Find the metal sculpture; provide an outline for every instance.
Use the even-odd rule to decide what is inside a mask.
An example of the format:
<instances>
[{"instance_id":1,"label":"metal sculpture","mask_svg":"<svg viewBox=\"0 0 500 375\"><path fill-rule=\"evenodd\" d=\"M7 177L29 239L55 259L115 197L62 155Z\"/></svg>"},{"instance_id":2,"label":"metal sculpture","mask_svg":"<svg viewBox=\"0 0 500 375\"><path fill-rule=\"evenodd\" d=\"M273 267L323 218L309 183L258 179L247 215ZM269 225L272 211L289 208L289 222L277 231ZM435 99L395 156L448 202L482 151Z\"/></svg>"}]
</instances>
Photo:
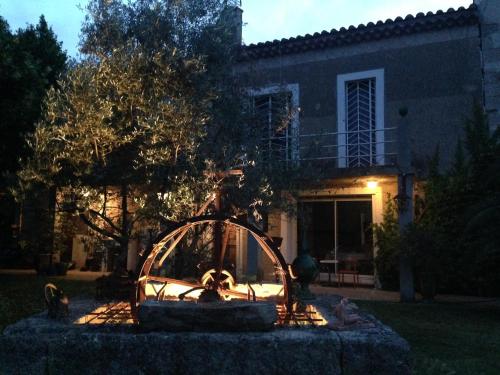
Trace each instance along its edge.
<instances>
[{"instance_id":1,"label":"metal sculpture","mask_svg":"<svg viewBox=\"0 0 500 375\"><path fill-rule=\"evenodd\" d=\"M253 225L234 218L215 215L208 215L190 218L178 224L156 244L142 265L137 282L137 286L132 308L136 309L137 305L146 300L146 285L148 281L154 281L181 285L191 287L193 291L201 289L203 298L207 295L212 295L216 301L218 296L227 295L238 298L248 299L248 294L229 289L234 284L234 280L231 274L222 268L227 242L228 233L230 228L237 228L246 230L257 242L265 253L271 260L275 266L276 271L280 274L283 285L284 298L283 302L288 309L292 305L291 290L291 277L288 271L288 267L279 249L270 237ZM217 225L226 229L218 264L216 267L204 274L200 283L196 283L159 276L150 275L153 264L159 257L158 263L160 267L190 229L205 224Z\"/></svg>"},{"instance_id":2,"label":"metal sculpture","mask_svg":"<svg viewBox=\"0 0 500 375\"><path fill-rule=\"evenodd\" d=\"M136 284L135 292L131 299L131 308L133 315L136 315L139 305L147 299L146 287L149 281L163 283L163 287L156 293L156 299L162 299L166 284L180 285L190 288L177 296L179 300L183 300L189 294L195 291L202 291L198 298L198 302L213 302L222 300L226 297L256 301L263 299L257 297L254 290L250 284L247 285L248 289L247 294L231 288L236 284L233 275L224 268L224 261L229 239L230 230L236 228L246 230L256 241L260 247L273 263L276 273L280 275L283 285L282 289L284 298L281 302L289 312L292 308L292 283L288 267L279 249L279 244L253 224L222 214L222 181L229 176L237 176L243 173L239 170L232 170L215 174L221 186L205 203L193 217L176 224L170 231L159 236L160 240L155 244L151 251L143 261ZM200 282L192 282L154 275L150 274L155 260L160 268L164 262L190 230L207 224L212 226L213 253L214 266L202 276ZM215 213L210 215L202 215L212 203Z\"/></svg>"}]
</instances>

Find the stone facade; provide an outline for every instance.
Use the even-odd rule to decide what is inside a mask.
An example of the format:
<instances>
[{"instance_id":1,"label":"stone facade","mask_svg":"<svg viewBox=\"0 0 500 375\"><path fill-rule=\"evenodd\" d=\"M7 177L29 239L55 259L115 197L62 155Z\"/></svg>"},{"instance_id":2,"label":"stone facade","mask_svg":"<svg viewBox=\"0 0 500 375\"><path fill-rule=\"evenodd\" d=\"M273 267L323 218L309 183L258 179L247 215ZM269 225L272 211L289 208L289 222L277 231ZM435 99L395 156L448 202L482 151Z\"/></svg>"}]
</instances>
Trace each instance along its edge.
<instances>
[{"instance_id":1,"label":"stone facade","mask_svg":"<svg viewBox=\"0 0 500 375\"><path fill-rule=\"evenodd\" d=\"M324 175L324 185L320 188L305 185L299 201L318 201L333 202L368 198L371 202L371 222L380 223L388 196L395 197L398 191L398 174L409 173L415 175L417 182L425 179L430 159L439 147L441 169L446 170L452 165L458 140L462 139L465 122L471 115L475 101L484 106L490 117L491 129L496 128L500 122L500 6L496 0L477 0L469 7L403 17L328 31L319 31L315 34L243 46L239 63L235 70L251 93L265 93L283 91L290 92L297 117L292 124L292 134L298 144L297 161L305 166L319 162ZM347 90L343 84L374 76L377 88L375 104L377 153L381 152L383 157L376 156L370 165L352 168L341 160L347 147L346 137ZM272 233L283 238L282 251L290 264L300 250L300 229L296 219L280 214L272 216ZM331 229L336 235L349 223L334 223ZM319 145L324 148L310 159L310 145ZM376 187L368 188L366 183L371 180L378 182ZM370 284L375 281L371 275L361 280ZM336 239L335 248L345 246ZM328 154L322 150L337 150Z\"/></svg>"},{"instance_id":2,"label":"stone facade","mask_svg":"<svg viewBox=\"0 0 500 375\"><path fill-rule=\"evenodd\" d=\"M474 0L479 12L480 18L480 27L481 45L484 82L484 104L490 120L490 127L493 132L500 124L500 2L493 0Z\"/></svg>"},{"instance_id":3,"label":"stone facade","mask_svg":"<svg viewBox=\"0 0 500 375\"><path fill-rule=\"evenodd\" d=\"M384 122L386 139L395 143L386 143L386 153L395 153L397 148L397 129L400 120L399 111L403 108L408 110L407 121L409 126L413 164L417 172L425 173L426 163L439 144L443 165L450 166L458 139L462 136L464 121L470 114L474 100L483 101L482 66L480 29L477 21L452 24L445 23L439 28L417 32L404 32L412 26L413 19L394 21L400 32L389 31L378 39L354 41L349 44L305 48L305 53L297 46L298 51L267 55L259 50L278 49L285 49L289 41L278 41L245 47L248 52L238 69L244 75L250 87L283 86L298 83L299 91L300 123L300 135L339 131L337 77L344 74L378 70L384 70ZM301 46L311 44L322 37L323 33L294 39L294 43L301 41ZM449 17L446 13L420 17L428 22L440 22L442 17ZM477 17L478 9L472 8L455 12L467 12L468 17ZM350 29L352 34L362 34L369 26ZM372 25L373 32L386 25ZM494 45L495 39L491 36L487 43ZM308 141L306 137L300 137L301 145ZM489 91L487 102L495 99ZM393 160L386 160L386 165L396 164Z\"/></svg>"}]
</instances>

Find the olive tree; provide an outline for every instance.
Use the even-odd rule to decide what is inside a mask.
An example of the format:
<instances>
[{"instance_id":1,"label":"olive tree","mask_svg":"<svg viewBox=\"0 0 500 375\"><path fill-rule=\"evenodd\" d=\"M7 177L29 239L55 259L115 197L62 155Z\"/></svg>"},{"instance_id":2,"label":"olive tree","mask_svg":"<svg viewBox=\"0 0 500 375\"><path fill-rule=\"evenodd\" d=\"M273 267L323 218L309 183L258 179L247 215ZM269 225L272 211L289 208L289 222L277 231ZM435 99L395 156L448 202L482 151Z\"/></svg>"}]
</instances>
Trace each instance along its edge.
<instances>
[{"instance_id":1,"label":"olive tree","mask_svg":"<svg viewBox=\"0 0 500 375\"><path fill-rule=\"evenodd\" d=\"M238 45L234 44L233 30L227 15L227 1L211 0L200 2L196 0L172 1L143 0L132 2L93 0L88 5L88 14L82 29L81 49L85 58L72 68L56 88L49 91L45 103L44 116L28 140L34 156L26 161L20 174L20 192L35 186L42 186L58 190L62 209L73 212L99 236L117 241L121 249L121 261L126 258L128 244L140 222L158 229L171 221L190 215L220 183L215 172L238 168L245 171L228 191L234 204L226 206L231 214L240 214L251 208L255 212L272 202L281 202L280 184L291 190L292 170L286 169L287 178L282 178L283 164L265 161L265 152L260 148L261 136L259 126L253 126L251 107L245 89L241 87L233 70Z\"/></svg>"}]
</instances>

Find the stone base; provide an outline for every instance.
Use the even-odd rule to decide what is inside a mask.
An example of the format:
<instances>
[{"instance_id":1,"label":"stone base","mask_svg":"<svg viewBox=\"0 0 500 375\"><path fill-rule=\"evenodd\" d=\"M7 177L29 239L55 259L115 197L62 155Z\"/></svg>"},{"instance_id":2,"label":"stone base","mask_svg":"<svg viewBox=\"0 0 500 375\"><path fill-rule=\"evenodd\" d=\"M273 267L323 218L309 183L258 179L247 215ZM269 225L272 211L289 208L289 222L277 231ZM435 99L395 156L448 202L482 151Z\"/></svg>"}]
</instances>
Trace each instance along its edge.
<instances>
[{"instance_id":1,"label":"stone base","mask_svg":"<svg viewBox=\"0 0 500 375\"><path fill-rule=\"evenodd\" d=\"M144 331L185 331L218 332L227 331L231 332L262 331L272 330L277 319L276 307L274 303L262 302L230 301L224 302L202 303L178 301L146 301L140 305L138 313L139 328Z\"/></svg>"},{"instance_id":2,"label":"stone base","mask_svg":"<svg viewBox=\"0 0 500 375\"><path fill-rule=\"evenodd\" d=\"M406 341L373 317L358 311L362 317L373 324L368 328L359 328L348 331L333 331L328 326L312 328L278 328L269 332L224 333L170 332L141 332L135 325L108 326L74 325L73 321L95 308L95 301L70 301L70 318L67 322L50 321L45 312L20 321L6 328L0 338L0 373L31 374L47 373L54 374L234 374L242 375L273 374L409 374L409 347ZM339 300L329 296L316 298L315 305L329 319L332 304Z\"/></svg>"}]
</instances>

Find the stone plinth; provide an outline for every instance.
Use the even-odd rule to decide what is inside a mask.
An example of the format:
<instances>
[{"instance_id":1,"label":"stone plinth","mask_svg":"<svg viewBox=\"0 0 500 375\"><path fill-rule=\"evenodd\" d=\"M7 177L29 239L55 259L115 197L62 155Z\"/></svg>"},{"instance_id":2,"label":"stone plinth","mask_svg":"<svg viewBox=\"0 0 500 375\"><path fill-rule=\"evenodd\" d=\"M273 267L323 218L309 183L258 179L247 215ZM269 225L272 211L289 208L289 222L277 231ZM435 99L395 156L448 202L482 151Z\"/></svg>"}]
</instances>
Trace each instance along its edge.
<instances>
[{"instance_id":1,"label":"stone plinth","mask_svg":"<svg viewBox=\"0 0 500 375\"><path fill-rule=\"evenodd\" d=\"M216 332L212 333L190 332L142 332L136 325L106 326L76 325L71 322L95 308L95 303L90 301L70 301L70 319L65 322L50 321L44 313L22 320L6 328L0 338L0 373L13 374L175 374L236 374L240 375L269 374L385 374L409 374L409 347L407 342L372 316L358 312L370 323L369 328L360 328L347 331L333 331L328 326L312 328L279 328L266 332ZM315 303L325 317L330 318L331 305L339 299L334 297L319 297Z\"/></svg>"},{"instance_id":2,"label":"stone plinth","mask_svg":"<svg viewBox=\"0 0 500 375\"><path fill-rule=\"evenodd\" d=\"M221 302L205 303L170 301L147 301L140 305L138 313L139 328L144 331L199 331L203 332L224 331L236 332L257 331L267 331L272 330L277 319L276 307L274 303L264 302L231 301Z\"/></svg>"}]
</instances>

